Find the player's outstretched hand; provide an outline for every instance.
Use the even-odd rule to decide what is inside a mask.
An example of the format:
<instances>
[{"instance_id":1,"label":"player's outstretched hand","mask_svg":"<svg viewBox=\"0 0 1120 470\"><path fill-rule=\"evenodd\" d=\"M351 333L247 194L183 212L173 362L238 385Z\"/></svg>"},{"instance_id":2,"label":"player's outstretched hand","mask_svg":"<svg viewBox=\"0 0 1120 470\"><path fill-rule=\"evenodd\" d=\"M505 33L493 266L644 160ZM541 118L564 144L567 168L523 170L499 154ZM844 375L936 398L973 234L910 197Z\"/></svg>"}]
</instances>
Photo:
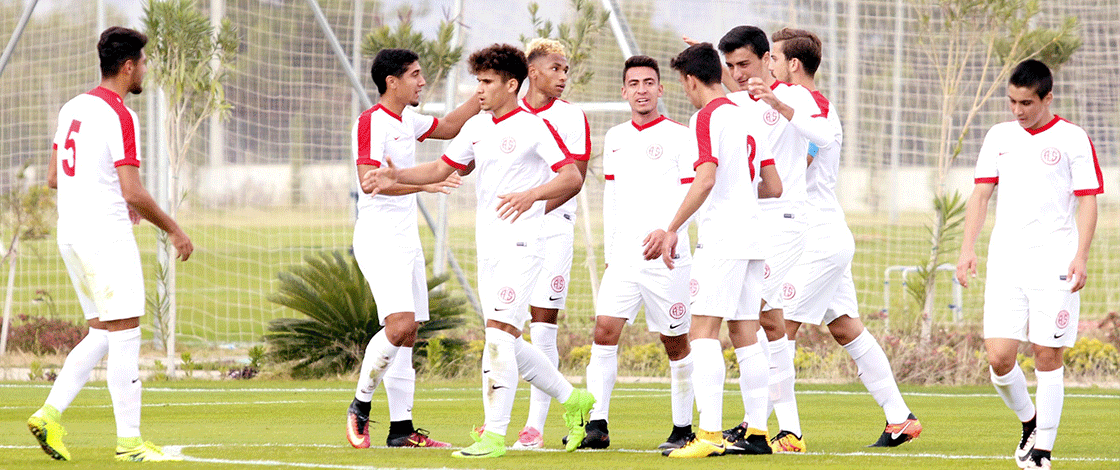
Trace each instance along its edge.
<instances>
[{"instance_id":1,"label":"player's outstretched hand","mask_svg":"<svg viewBox=\"0 0 1120 470\"><path fill-rule=\"evenodd\" d=\"M643 241L643 254L645 260L653 260L661 256L661 247L665 234L665 230L658 229L649 233Z\"/></svg>"},{"instance_id":2,"label":"player's outstretched hand","mask_svg":"<svg viewBox=\"0 0 1120 470\"><path fill-rule=\"evenodd\" d=\"M386 156L386 166L378 169L367 171L361 180L361 187L363 191L370 195L374 195L393 186L397 182L398 176L398 170L390 157Z\"/></svg>"},{"instance_id":3,"label":"player's outstretched hand","mask_svg":"<svg viewBox=\"0 0 1120 470\"><path fill-rule=\"evenodd\" d=\"M661 251L662 253L662 259L666 266L671 270L675 267L674 259L676 255L676 247L678 239L678 234L674 231L667 231L662 241Z\"/></svg>"},{"instance_id":4,"label":"player's outstretched hand","mask_svg":"<svg viewBox=\"0 0 1120 470\"><path fill-rule=\"evenodd\" d=\"M977 272L977 258L974 252L965 252L963 250L959 258L956 270L956 278L959 284L963 287L968 287L968 279L971 277L975 277Z\"/></svg>"},{"instance_id":5,"label":"player's outstretched hand","mask_svg":"<svg viewBox=\"0 0 1120 470\"><path fill-rule=\"evenodd\" d=\"M747 83L747 90L751 96L768 104L772 107L776 106L778 103L778 99L773 93L769 86L764 83L762 79L755 77L751 77Z\"/></svg>"},{"instance_id":6,"label":"player's outstretched hand","mask_svg":"<svg viewBox=\"0 0 1120 470\"><path fill-rule=\"evenodd\" d=\"M182 261L187 261L193 252L194 247L189 237L181 230L169 235L169 238L172 244L176 248L178 255L176 257Z\"/></svg>"},{"instance_id":7,"label":"player's outstretched hand","mask_svg":"<svg viewBox=\"0 0 1120 470\"><path fill-rule=\"evenodd\" d=\"M495 209L498 213L500 219L505 220L512 216L510 223L515 222L519 216L530 209L532 205L537 199L531 190L515 193L511 193L498 196L500 200L499 204Z\"/></svg>"},{"instance_id":8,"label":"player's outstretched hand","mask_svg":"<svg viewBox=\"0 0 1120 470\"><path fill-rule=\"evenodd\" d=\"M424 191L431 193L439 193L450 194L452 189L460 187L462 183L462 177L456 172L452 172L445 180L440 182L423 186Z\"/></svg>"},{"instance_id":9,"label":"player's outstretched hand","mask_svg":"<svg viewBox=\"0 0 1120 470\"><path fill-rule=\"evenodd\" d=\"M1078 258L1075 258L1071 263L1069 267L1066 279L1074 281L1071 292L1077 292L1085 286L1087 281L1087 260Z\"/></svg>"},{"instance_id":10,"label":"player's outstretched hand","mask_svg":"<svg viewBox=\"0 0 1120 470\"><path fill-rule=\"evenodd\" d=\"M692 46L700 43L700 42L688 36L682 36L682 40L689 46Z\"/></svg>"}]
</instances>

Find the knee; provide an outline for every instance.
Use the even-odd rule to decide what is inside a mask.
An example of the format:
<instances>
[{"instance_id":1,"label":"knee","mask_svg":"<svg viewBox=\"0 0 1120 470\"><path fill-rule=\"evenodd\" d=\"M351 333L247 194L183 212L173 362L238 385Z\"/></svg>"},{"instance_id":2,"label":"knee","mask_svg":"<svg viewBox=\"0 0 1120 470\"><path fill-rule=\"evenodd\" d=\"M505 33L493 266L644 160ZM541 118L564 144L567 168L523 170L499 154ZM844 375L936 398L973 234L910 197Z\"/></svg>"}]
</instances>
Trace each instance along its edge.
<instances>
[{"instance_id":1,"label":"knee","mask_svg":"<svg viewBox=\"0 0 1120 470\"><path fill-rule=\"evenodd\" d=\"M617 345L621 333L620 329L616 328L612 325L606 324L603 322L597 322L594 331L594 343L600 345L606 345L610 346Z\"/></svg>"},{"instance_id":2,"label":"knee","mask_svg":"<svg viewBox=\"0 0 1120 470\"><path fill-rule=\"evenodd\" d=\"M846 316L841 316L828 325L830 333L840 345L846 345L855 340L858 336L862 334L865 329L861 321L857 318L853 318Z\"/></svg>"},{"instance_id":3,"label":"knee","mask_svg":"<svg viewBox=\"0 0 1120 470\"><path fill-rule=\"evenodd\" d=\"M412 347L416 341L418 329L416 322L409 319L399 319L399 321L387 321L384 327L388 341L395 346L406 347Z\"/></svg>"},{"instance_id":4,"label":"knee","mask_svg":"<svg viewBox=\"0 0 1120 470\"><path fill-rule=\"evenodd\" d=\"M690 352L690 347L688 341L688 334L677 336L671 336L661 335L661 339L668 357L672 361L676 361L687 357Z\"/></svg>"},{"instance_id":5,"label":"knee","mask_svg":"<svg viewBox=\"0 0 1120 470\"><path fill-rule=\"evenodd\" d=\"M992 369L996 375L1001 376L1008 374L1016 366L1016 354L1009 354L1011 355L988 351L988 361Z\"/></svg>"}]
</instances>

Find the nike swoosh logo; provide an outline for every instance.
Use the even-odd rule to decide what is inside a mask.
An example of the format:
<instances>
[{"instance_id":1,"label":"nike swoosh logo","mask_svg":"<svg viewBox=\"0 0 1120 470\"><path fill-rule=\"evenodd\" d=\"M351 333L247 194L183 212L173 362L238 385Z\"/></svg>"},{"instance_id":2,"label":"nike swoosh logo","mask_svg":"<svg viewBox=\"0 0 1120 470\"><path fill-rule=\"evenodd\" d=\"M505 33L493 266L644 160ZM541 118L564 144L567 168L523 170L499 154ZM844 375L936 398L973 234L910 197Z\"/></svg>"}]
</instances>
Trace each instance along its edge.
<instances>
[{"instance_id":1,"label":"nike swoosh logo","mask_svg":"<svg viewBox=\"0 0 1120 470\"><path fill-rule=\"evenodd\" d=\"M611 151L612 153L620 151L622 149L612 149Z\"/></svg>"},{"instance_id":2,"label":"nike swoosh logo","mask_svg":"<svg viewBox=\"0 0 1120 470\"><path fill-rule=\"evenodd\" d=\"M483 370L484 375L485 373L489 373L492 371L490 370Z\"/></svg>"},{"instance_id":3,"label":"nike swoosh logo","mask_svg":"<svg viewBox=\"0 0 1120 470\"><path fill-rule=\"evenodd\" d=\"M676 329L684 324L682 322L675 325L670 325L670 329Z\"/></svg>"},{"instance_id":4,"label":"nike swoosh logo","mask_svg":"<svg viewBox=\"0 0 1120 470\"><path fill-rule=\"evenodd\" d=\"M507 388L509 387L498 385L493 385L491 386L492 390L495 390L503 388Z\"/></svg>"},{"instance_id":5,"label":"nike swoosh logo","mask_svg":"<svg viewBox=\"0 0 1120 470\"><path fill-rule=\"evenodd\" d=\"M475 141L470 144L474 145L477 144L482 141L480 140L476 141Z\"/></svg>"},{"instance_id":6,"label":"nike swoosh logo","mask_svg":"<svg viewBox=\"0 0 1120 470\"><path fill-rule=\"evenodd\" d=\"M1058 339L1065 335L1066 333L1067 332L1063 332L1059 335L1060 334L1054 334L1053 337L1054 339Z\"/></svg>"},{"instance_id":7,"label":"nike swoosh logo","mask_svg":"<svg viewBox=\"0 0 1120 470\"><path fill-rule=\"evenodd\" d=\"M137 378L130 381L133 383L137 383L139 380L139 378Z\"/></svg>"},{"instance_id":8,"label":"nike swoosh logo","mask_svg":"<svg viewBox=\"0 0 1120 470\"><path fill-rule=\"evenodd\" d=\"M896 433L891 433L891 438L894 439L898 439L904 432L909 426L910 422L908 422Z\"/></svg>"},{"instance_id":9,"label":"nike swoosh logo","mask_svg":"<svg viewBox=\"0 0 1120 470\"><path fill-rule=\"evenodd\" d=\"M549 300L552 301L556 301L561 299L561 297L551 297L550 295Z\"/></svg>"},{"instance_id":10,"label":"nike swoosh logo","mask_svg":"<svg viewBox=\"0 0 1120 470\"><path fill-rule=\"evenodd\" d=\"M418 447L423 447L427 444L421 441L417 441L412 439L408 439L408 442Z\"/></svg>"}]
</instances>

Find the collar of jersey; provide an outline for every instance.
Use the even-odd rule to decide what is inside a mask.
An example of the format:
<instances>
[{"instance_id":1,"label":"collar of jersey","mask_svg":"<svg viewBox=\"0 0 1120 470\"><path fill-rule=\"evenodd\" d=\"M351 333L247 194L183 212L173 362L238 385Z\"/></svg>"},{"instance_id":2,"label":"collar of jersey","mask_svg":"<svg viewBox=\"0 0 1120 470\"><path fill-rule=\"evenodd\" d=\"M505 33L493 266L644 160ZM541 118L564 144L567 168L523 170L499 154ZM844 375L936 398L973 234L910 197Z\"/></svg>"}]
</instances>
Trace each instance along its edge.
<instances>
[{"instance_id":1,"label":"collar of jersey","mask_svg":"<svg viewBox=\"0 0 1120 470\"><path fill-rule=\"evenodd\" d=\"M534 114L537 114L546 110L550 108L557 100L556 98L550 99L548 103L543 106L539 108L533 108L531 104L528 101L526 96L522 101L525 107L528 110Z\"/></svg>"},{"instance_id":2,"label":"collar of jersey","mask_svg":"<svg viewBox=\"0 0 1120 470\"><path fill-rule=\"evenodd\" d=\"M772 91L776 89L779 85L783 84L787 84L788 85L787 83L776 80L775 81L770 87ZM754 101L758 101L760 99L753 95L748 92L748 96Z\"/></svg>"},{"instance_id":3,"label":"collar of jersey","mask_svg":"<svg viewBox=\"0 0 1120 470\"><path fill-rule=\"evenodd\" d=\"M497 124L509 118L517 113L522 111L522 109L519 105L509 112L504 115L499 117L495 116L492 116L494 124Z\"/></svg>"},{"instance_id":4,"label":"collar of jersey","mask_svg":"<svg viewBox=\"0 0 1120 470\"><path fill-rule=\"evenodd\" d=\"M735 104L729 99L725 96L723 97L717 98L708 103L702 110L710 112L722 105L730 105L735 106Z\"/></svg>"},{"instance_id":5,"label":"collar of jersey","mask_svg":"<svg viewBox=\"0 0 1120 470\"><path fill-rule=\"evenodd\" d=\"M1035 129L1023 129L1031 135L1037 135L1053 127L1058 121L1063 120L1059 116L1055 114L1049 122L1043 126Z\"/></svg>"},{"instance_id":6,"label":"collar of jersey","mask_svg":"<svg viewBox=\"0 0 1120 470\"><path fill-rule=\"evenodd\" d=\"M99 86L88 92L88 94L107 100L110 98L114 98L118 103L123 103L123 98L114 91L104 87Z\"/></svg>"},{"instance_id":7,"label":"collar of jersey","mask_svg":"<svg viewBox=\"0 0 1120 470\"><path fill-rule=\"evenodd\" d=\"M377 103L372 109L373 112L379 109L383 111L390 116L395 119L399 121L403 122L402 117L381 104L382 103Z\"/></svg>"},{"instance_id":8,"label":"collar of jersey","mask_svg":"<svg viewBox=\"0 0 1120 470\"><path fill-rule=\"evenodd\" d=\"M663 121L668 119L664 115L660 115L659 117L652 121L644 125L640 125L631 120L631 125L639 131L642 131L646 129L650 128Z\"/></svg>"}]
</instances>

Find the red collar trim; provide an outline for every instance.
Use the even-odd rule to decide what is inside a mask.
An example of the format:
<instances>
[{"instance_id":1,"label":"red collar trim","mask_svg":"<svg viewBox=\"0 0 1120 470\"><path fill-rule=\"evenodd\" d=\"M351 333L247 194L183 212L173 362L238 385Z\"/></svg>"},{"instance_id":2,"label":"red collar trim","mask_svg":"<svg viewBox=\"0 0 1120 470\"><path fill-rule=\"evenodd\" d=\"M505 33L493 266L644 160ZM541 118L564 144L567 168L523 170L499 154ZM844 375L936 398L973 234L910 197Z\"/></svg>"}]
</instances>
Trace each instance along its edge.
<instances>
[{"instance_id":1,"label":"red collar trim","mask_svg":"<svg viewBox=\"0 0 1120 470\"><path fill-rule=\"evenodd\" d=\"M776 80L775 81L771 86L770 85L771 90L775 90L778 86L783 84L787 85L791 85L790 84Z\"/></svg>"},{"instance_id":2,"label":"red collar trim","mask_svg":"<svg viewBox=\"0 0 1120 470\"><path fill-rule=\"evenodd\" d=\"M119 102L123 103L123 98L118 94L114 91L102 86L99 86L88 92L88 94L99 97L103 99L114 98Z\"/></svg>"},{"instance_id":3,"label":"red collar trim","mask_svg":"<svg viewBox=\"0 0 1120 470\"><path fill-rule=\"evenodd\" d=\"M386 107L380 103L377 103L370 111L376 111L379 109L395 119L399 121L403 122L402 117L399 115L393 112Z\"/></svg>"},{"instance_id":4,"label":"red collar trim","mask_svg":"<svg viewBox=\"0 0 1120 470\"><path fill-rule=\"evenodd\" d=\"M499 123L522 111L522 107L515 107L514 109L504 115L499 117L493 115L493 120L495 124Z\"/></svg>"},{"instance_id":5,"label":"red collar trim","mask_svg":"<svg viewBox=\"0 0 1120 470\"><path fill-rule=\"evenodd\" d=\"M668 120L665 116L661 115L659 117L652 121L644 125L640 125L635 122L631 119L631 123L639 132L644 130L652 127L663 121Z\"/></svg>"},{"instance_id":6,"label":"red collar trim","mask_svg":"<svg viewBox=\"0 0 1120 470\"><path fill-rule=\"evenodd\" d=\"M720 106L725 105L729 105L736 106L733 102L725 96L723 97L717 98L708 103L702 110L710 112Z\"/></svg>"},{"instance_id":7,"label":"red collar trim","mask_svg":"<svg viewBox=\"0 0 1120 470\"><path fill-rule=\"evenodd\" d=\"M549 100L547 104L539 108L533 108L531 104L528 102L527 97L522 99L522 103L527 110L534 114L538 114L550 108L550 107L558 100L554 98Z\"/></svg>"},{"instance_id":8,"label":"red collar trim","mask_svg":"<svg viewBox=\"0 0 1120 470\"><path fill-rule=\"evenodd\" d=\"M1055 125L1058 121L1063 120L1058 115L1054 115L1052 119L1048 123L1043 126L1039 128L1033 129L1028 129L1024 128L1024 130L1033 136L1041 133L1049 129Z\"/></svg>"}]
</instances>

